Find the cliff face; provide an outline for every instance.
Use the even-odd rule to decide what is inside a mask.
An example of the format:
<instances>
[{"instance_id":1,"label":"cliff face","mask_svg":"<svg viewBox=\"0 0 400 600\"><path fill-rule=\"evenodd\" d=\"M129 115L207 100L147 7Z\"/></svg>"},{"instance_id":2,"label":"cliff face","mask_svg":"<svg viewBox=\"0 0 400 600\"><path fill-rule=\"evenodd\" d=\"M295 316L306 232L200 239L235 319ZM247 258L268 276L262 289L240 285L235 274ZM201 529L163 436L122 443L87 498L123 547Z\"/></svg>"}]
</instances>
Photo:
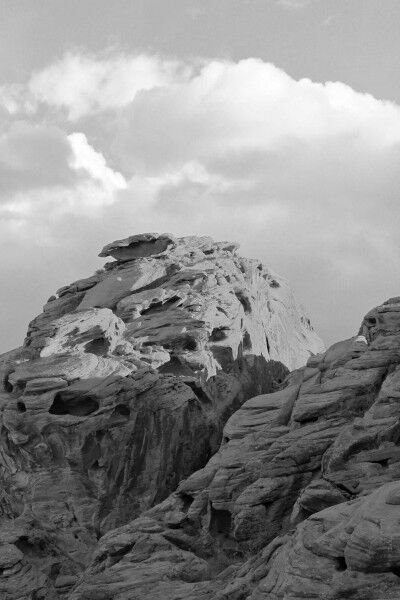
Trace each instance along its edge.
<instances>
[{"instance_id":1,"label":"cliff face","mask_svg":"<svg viewBox=\"0 0 400 600\"><path fill-rule=\"evenodd\" d=\"M67 597L86 565L99 537L137 517L176 489L178 483L206 463L208 458L218 449L225 420L249 398L277 389L290 369L303 364L323 347L306 317L296 303L286 282L255 261L238 257L234 244L213 242L210 238L174 238L169 235L144 234L109 244L100 255L115 258L93 276L60 289L46 304L42 313L30 324L24 347L0 357L1 382L0 497L0 596L9 599ZM100 589L76 592L83 598L114 598L115 589L103 597ZM179 511L172 528L181 528ZM200 491L208 504L205 484ZM230 445L226 433L223 446Z\"/></svg>"},{"instance_id":2,"label":"cliff face","mask_svg":"<svg viewBox=\"0 0 400 600\"><path fill-rule=\"evenodd\" d=\"M362 323L359 336L336 344L323 354L311 357L306 366L291 373L278 391L251 398L230 418L225 427L221 447L204 467L179 484L177 491L163 502L121 528L108 532L99 542L83 578L67 597L71 600L98 599L207 600L278 600L341 599L370 600L399 599L400 592L400 298L393 298L367 314Z\"/></svg>"}]
</instances>

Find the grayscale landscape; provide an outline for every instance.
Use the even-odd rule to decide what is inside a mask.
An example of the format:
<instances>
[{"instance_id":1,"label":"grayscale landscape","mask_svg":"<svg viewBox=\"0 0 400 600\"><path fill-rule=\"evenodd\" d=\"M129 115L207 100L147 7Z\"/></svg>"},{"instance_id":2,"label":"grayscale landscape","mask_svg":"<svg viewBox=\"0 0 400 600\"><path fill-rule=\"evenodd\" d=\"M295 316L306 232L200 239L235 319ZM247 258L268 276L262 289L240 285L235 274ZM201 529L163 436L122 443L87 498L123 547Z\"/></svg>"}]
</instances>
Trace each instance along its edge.
<instances>
[{"instance_id":1,"label":"grayscale landscape","mask_svg":"<svg viewBox=\"0 0 400 600\"><path fill-rule=\"evenodd\" d=\"M398 76L400 4L393 0L83 0L0 0L0 333L0 600L400 600L400 287L399 283L400 81Z\"/></svg>"}]
</instances>

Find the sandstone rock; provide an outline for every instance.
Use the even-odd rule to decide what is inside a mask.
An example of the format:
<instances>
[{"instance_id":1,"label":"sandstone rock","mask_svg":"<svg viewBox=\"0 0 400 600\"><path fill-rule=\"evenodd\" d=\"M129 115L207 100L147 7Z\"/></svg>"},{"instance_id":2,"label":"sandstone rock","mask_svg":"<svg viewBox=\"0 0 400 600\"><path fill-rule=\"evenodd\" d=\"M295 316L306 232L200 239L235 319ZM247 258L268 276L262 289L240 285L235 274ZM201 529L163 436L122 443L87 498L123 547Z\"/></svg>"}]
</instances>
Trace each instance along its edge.
<instances>
[{"instance_id":1,"label":"sandstone rock","mask_svg":"<svg viewBox=\"0 0 400 600\"><path fill-rule=\"evenodd\" d=\"M225 420L249 398L263 395L279 386L291 368L303 365L309 356L322 350L322 344L294 299L286 282L255 261L238 257L235 244L194 237L176 239L171 235L145 234L111 243L101 253L116 259L94 275L61 288L46 304L42 314L32 321L23 347L0 358L1 389L0 396L0 557L5 559L0 581L0 596L12 600L66 598L79 581L100 536L127 523L161 501L195 470L203 467L219 445ZM183 491L167 513L168 532L151 517L144 518L136 542L124 542L130 534L117 535L109 567L135 545L135 561L148 554L148 563L142 574L143 589L148 588L155 568L168 581L157 584L162 598L168 588L178 594L175 583L169 586L170 567L184 595L192 584L215 570L204 557L195 555L185 532L188 502L194 518L201 513L202 501L215 492L215 507L230 504L216 484L214 492L196 487L194 504ZM237 509L237 537L252 545L259 506L244 496ZM275 480L257 492L263 497L277 498L284 488L297 489L298 481L289 482L283 476L282 487ZM99 575L94 591L84 592L87 597L113 597L112 587ZM282 429L288 426L294 399L290 397L276 415ZM215 531L223 528L226 508L218 508L222 515L210 513ZM256 399L247 410L250 422L259 408ZM160 544L153 554L154 534Z\"/></svg>"},{"instance_id":2,"label":"sandstone rock","mask_svg":"<svg viewBox=\"0 0 400 600\"><path fill-rule=\"evenodd\" d=\"M176 239L168 234L147 233L132 236L122 240L115 241L104 247L99 256L104 257L110 256L118 260L124 261L151 256L156 256L166 251Z\"/></svg>"},{"instance_id":3,"label":"sandstone rock","mask_svg":"<svg viewBox=\"0 0 400 600\"><path fill-rule=\"evenodd\" d=\"M150 598L167 600L186 599L290 600L321 599L392 600L400 598L400 427L399 423L400 371L400 299L393 299L367 314L361 328L368 344L356 337L334 345L324 354L310 358L306 367L292 372L278 391L249 399L226 423L221 447L205 466L180 483L174 494L133 521L108 533L100 539L83 578L70 593L69 600L103 597L119 600ZM186 575L195 563L190 578Z\"/></svg>"},{"instance_id":4,"label":"sandstone rock","mask_svg":"<svg viewBox=\"0 0 400 600\"><path fill-rule=\"evenodd\" d=\"M65 287L58 291L59 298L48 303L44 308L44 313L30 323L25 346L35 353L50 352L44 348L54 337L59 345L66 342L66 327L72 327L75 317L79 329L83 327L77 313L85 310L86 334L90 338L91 327L105 328L102 324L108 309L124 322L123 343L130 342L132 348L142 353L142 360L160 366L161 351L169 373L184 369L190 372L202 371L209 377L222 368L225 372L239 355L255 355L282 362L290 369L303 365L311 355L320 352L323 348L308 319L297 304L287 282L270 271L257 261L238 257L235 245L225 242L216 243L209 237L190 237L177 239L167 234L143 234L114 242L103 249L102 257L114 253L118 260L107 264L104 272ZM78 339L70 341L67 351L78 344ZM67 323L58 320L66 314ZM166 245L164 251L154 244ZM124 252L123 260L118 253L119 249ZM96 333L93 329L91 338L96 339Z\"/></svg>"},{"instance_id":5,"label":"sandstone rock","mask_svg":"<svg viewBox=\"0 0 400 600\"><path fill-rule=\"evenodd\" d=\"M80 311L79 316L75 313L65 315L54 321L52 335L44 340L44 344L39 356L44 357L60 354L85 352L99 356L105 356L114 352L119 341L122 341L125 325L122 320L115 316L111 310L106 308L94 308Z\"/></svg>"}]
</instances>

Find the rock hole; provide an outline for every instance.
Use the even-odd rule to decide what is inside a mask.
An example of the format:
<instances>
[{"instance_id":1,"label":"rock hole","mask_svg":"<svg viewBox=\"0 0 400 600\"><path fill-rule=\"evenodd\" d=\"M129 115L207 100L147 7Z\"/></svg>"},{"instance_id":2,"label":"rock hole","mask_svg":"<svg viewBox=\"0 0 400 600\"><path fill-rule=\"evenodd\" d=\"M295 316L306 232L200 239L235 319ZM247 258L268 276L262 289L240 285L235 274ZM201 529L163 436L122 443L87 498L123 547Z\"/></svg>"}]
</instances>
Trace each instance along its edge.
<instances>
[{"instance_id":1,"label":"rock hole","mask_svg":"<svg viewBox=\"0 0 400 600\"><path fill-rule=\"evenodd\" d=\"M269 286L272 288L279 288L280 286L280 284L274 279L273 279L269 282Z\"/></svg>"},{"instance_id":2,"label":"rock hole","mask_svg":"<svg viewBox=\"0 0 400 600\"><path fill-rule=\"evenodd\" d=\"M226 510L218 510L212 507L211 508L211 513L210 530L215 533L229 535L231 528L231 513Z\"/></svg>"},{"instance_id":3,"label":"rock hole","mask_svg":"<svg viewBox=\"0 0 400 600\"><path fill-rule=\"evenodd\" d=\"M394 574L398 577L400 577L400 566L398 567L393 567L391 570L393 574Z\"/></svg>"},{"instance_id":4,"label":"rock hole","mask_svg":"<svg viewBox=\"0 0 400 600\"><path fill-rule=\"evenodd\" d=\"M347 570L347 564L345 559L344 556L340 556L340 557L335 558L335 562L336 570L339 571L343 571Z\"/></svg>"},{"instance_id":5,"label":"rock hole","mask_svg":"<svg viewBox=\"0 0 400 600\"><path fill-rule=\"evenodd\" d=\"M14 545L24 554L31 557L42 557L46 555L46 544L45 540L38 540L34 542L30 541L27 536L22 536L14 542Z\"/></svg>"},{"instance_id":6,"label":"rock hole","mask_svg":"<svg viewBox=\"0 0 400 600\"><path fill-rule=\"evenodd\" d=\"M94 354L98 356L105 356L108 351L110 346L110 342L103 337L98 338L94 339L89 342L84 346L85 352Z\"/></svg>"},{"instance_id":7,"label":"rock hole","mask_svg":"<svg viewBox=\"0 0 400 600\"><path fill-rule=\"evenodd\" d=\"M188 336L184 339L183 343L183 347L182 345L183 350L192 351L198 350L197 349L197 343L196 339L190 336Z\"/></svg>"},{"instance_id":8,"label":"rock hole","mask_svg":"<svg viewBox=\"0 0 400 600\"><path fill-rule=\"evenodd\" d=\"M302 426L303 426L317 422L319 417L317 416L313 417L310 417L306 419L300 421Z\"/></svg>"},{"instance_id":9,"label":"rock hole","mask_svg":"<svg viewBox=\"0 0 400 600\"><path fill-rule=\"evenodd\" d=\"M17 408L18 412L22 412L20 413L26 412L26 406L24 402L20 401L18 401L17 404Z\"/></svg>"},{"instance_id":10,"label":"rock hole","mask_svg":"<svg viewBox=\"0 0 400 600\"><path fill-rule=\"evenodd\" d=\"M182 509L186 512L190 507L193 502L193 497L186 493L182 492L183 493L179 493L179 495L183 503Z\"/></svg>"},{"instance_id":11,"label":"rock hole","mask_svg":"<svg viewBox=\"0 0 400 600\"><path fill-rule=\"evenodd\" d=\"M376 325L376 318L372 317L368 317L370 318L367 318L367 323L372 326Z\"/></svg>"},{"instance_id":12,"label":"rock hole","mask_svg":"<svg viewBox=\"0 0 400 600\"><path fill-rule=\"evenodd\" d=\"M213 329L209 339L212 342L216 342L221 341L227 338L229 329L225 327L219 327Z\"/></svg>"},{"instance_id":13,"label":"rock hole","mask_svg":"<svg viewBox=\"0 0 400 600\"><path fill-rule=\"evenodd\" d=\"M86 416L98 410L99 404L95 398L91 396L78 396L66 391L63 392L58 392L55 396L52 404L49 410L49 414L59 415Z\"/></svg>"}]
</instances>

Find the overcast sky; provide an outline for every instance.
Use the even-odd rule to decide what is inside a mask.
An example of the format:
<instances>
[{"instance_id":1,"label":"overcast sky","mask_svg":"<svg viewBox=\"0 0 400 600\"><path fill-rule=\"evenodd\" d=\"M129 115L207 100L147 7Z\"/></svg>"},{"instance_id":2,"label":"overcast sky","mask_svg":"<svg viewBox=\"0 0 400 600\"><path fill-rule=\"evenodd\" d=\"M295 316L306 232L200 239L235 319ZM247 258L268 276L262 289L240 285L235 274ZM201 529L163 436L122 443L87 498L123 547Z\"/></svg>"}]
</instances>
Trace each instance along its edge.
<instances>
[{"instance_id":1,"label":"overcast sky","mask_svg":"<svg viewBox=\"0 0 400 600\"><path fill-rule=\"evenodd\" d=\"M112 0L0 0L0 352L21 345L29 321L58 287L90 274L104 262L96 257L102 246L114 239L145 231L167 231L177 235L202 234L240 242L243 254L257 258L288 279L326 344L355 334L364 313L390 296L399 295L400 95L400 0Z\"/></svg>"}]
</instances>

